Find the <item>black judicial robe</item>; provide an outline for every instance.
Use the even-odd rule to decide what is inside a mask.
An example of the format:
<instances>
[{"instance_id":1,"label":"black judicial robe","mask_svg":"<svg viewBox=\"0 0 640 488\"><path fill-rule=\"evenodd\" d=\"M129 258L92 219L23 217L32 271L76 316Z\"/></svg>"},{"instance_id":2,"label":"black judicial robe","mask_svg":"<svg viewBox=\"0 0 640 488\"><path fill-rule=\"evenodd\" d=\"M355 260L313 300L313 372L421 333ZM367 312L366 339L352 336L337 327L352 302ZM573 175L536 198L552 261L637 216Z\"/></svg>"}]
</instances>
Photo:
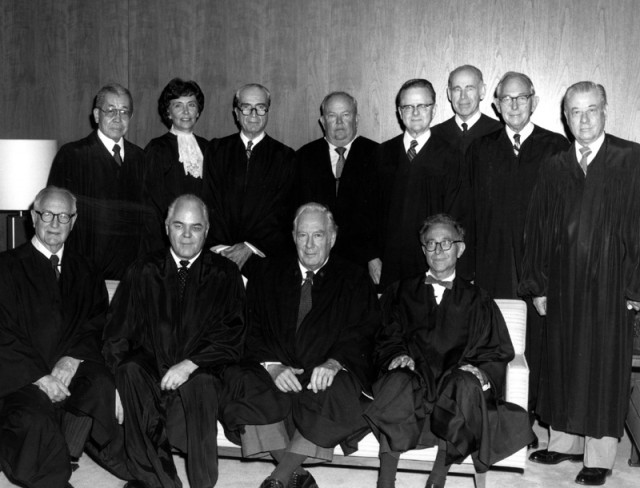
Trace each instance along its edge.
<instances>
[{"instance_id":1,"label":"black judicial robe","mask_svg":"<svg viewBox=\"0 0 640 488\"><path fill-rule=\"evenodd\" d=\"M340 180L338 195L336 195L336 181L332 169L328 143L324 138L316 140L300 148L296 153L296 174L294 210L301 205L310 202L316 202L330 207L339 228L336 244L332 250L332 255L339 255L366 268L370 260L380 257L377 244L378 194L376 163L376 151L380 144L358 135L352 144Z\"/></svg>"},{"instance_id":2,"label":"black judicial robe","mask_svg":"<svg viewBox=\"0 0 640 488\"><path fill-rule=\"evenodd\" d=\"M640 300L640 199L637 192L640 187L640 145L606 134L604 143L588 168L586 178L580 167L573 146L545 161L532 196L525 229L523 270L519 291L523 296L547 296L546 360L543 364L538 411L541 419L557 430L599 438L603 436L621 437L628 406L633 336L633 312L626 310L625 299Z\"/></svg>"},{"instance_id":3,"label":"black judicial robe","mask_svg":"<svg viewBox=\"0 0 640 488\"><path fill-rule=\"evenodd\" d=\"M382 296L382 325L377 335L374 358L381 378L389 375L388 365L396 356L409 355L415 362L415 374L403 369L414 377L413 394L405 397L380 388L380 381L374 387L374 400L365 413L374 428L386 434L393 449L402 451L435 444L435 438L421 431L431 428L440 437L447 441L448 462L460 462L468 455L478 451L475 461L477 469L485 470L492 464L524 447L532 438L527 413L517 405L504 403L504 384L507 364L515 355L505 322L498 307L485 291L460 278L454 279L452 290L446 290L439 305L435 301L433 286L424 283L425 274L393 283ZM456 405L455 390L450 381L457 369L464 365L473 365L482 370L490 380L491 388L486 392L473 398L476 404L471 418L460 413L470 405ZM480 429L480 440L465 438L465 429ZM477 390L481 390L480 383L476 380Z\"/></svg>"},{"instance_id":4,"label":"black judicial robe","mask_svg":"<svg viewBox=\"0 0 640 488\"><path fill-rule=\"evenodd\" d=\"M143 191L145 204L151 213L145 223L145 243L144 248L148 251L166 248L169 244L165 229L165 220L170 203L179 196L187 193L202 197L202 178L196 178L189 174L185 174L183 163L179 162L179 156L177 136L168 131L163 135L150 141L144 151L145 169L144 186ZM196 140L204 156L207 143L206 139L196 135Z\"/></svg>"},{"instance_id":5,"label":"black judicial robe","mask_svg":"<svg viewBox=\"0 0 640 488\"><path fill-rule=\"evenodd\" d=\"M398 280L426 270L427 265L421 249L418 232L422 223L427 217L437 213L445 212L460 220L465 227L468 219L468 193L461 174L459 156L455 149L442 139L432 135L410 163L403 144L403 135L398 136L380 145L378 166L381 198L381 208L380 219L382 266L381 289Z\"/></svg>"},{"instance_id":6,"label":"black judicial robe","mask_svg":"<svg viewBox=\"0 0 640 488\"><path fill-rule=\"evenodd\" d=\"M479 138L503 128L502 123L482 113L479 120L463 135L463 131L459 127L455 121L455 116L431 128L433 134L438 136L446 140L452 145L458 148L464 154L473 141Z\"/></svg>"},{"instance_id":7,"label":"black judicial robe","mask_svg":"<svg viewBox=\"0 0 640 488\"><path fill-rule=\"evenodd\" d=\"M142 149L126 140L124 142L124 160L121 168L99 138L96 131L85 138L62 146L55 158L49 175L48 184L69 189L77 198L77 222L66 244L67 248L73 250L94 261L106 279L121 279L126 269L138 256L143 232L145 215L143 210L142 191L144 162Z\"/></svg>"},{"instance_id":8,"label":"black judicial robe","mask_svg":"<svg viewBox=\"0 0 640 488\"><path fill-rule=\"evenodd\" d=\"M245 147L238 133L219 139L214 139L209 143L205 156L205 169L203 195L205 201L211 204L211 227L207 242L208 246L221 244L229 245L247 241L268 256L279 256L293 251L291 232L293 216L290 211L291 194L294 177L294 153L292 149L266 135L253 149L251 159L248 165ZM252 256L245 265L242 273L247 274L260 257Z\"/></svg>"}]
</instances>

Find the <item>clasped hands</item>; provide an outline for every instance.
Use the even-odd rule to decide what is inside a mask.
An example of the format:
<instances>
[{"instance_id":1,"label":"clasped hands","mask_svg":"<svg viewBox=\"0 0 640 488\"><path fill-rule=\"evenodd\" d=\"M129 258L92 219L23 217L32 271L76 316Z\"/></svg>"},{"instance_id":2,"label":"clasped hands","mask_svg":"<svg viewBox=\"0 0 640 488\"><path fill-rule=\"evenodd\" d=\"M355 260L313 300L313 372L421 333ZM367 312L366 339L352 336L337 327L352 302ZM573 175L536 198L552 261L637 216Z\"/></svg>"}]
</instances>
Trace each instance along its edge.
<instances>
[{"instance_id":1,"label":"clasped hands","mask_svg":"<svg viewBox=\"0 0 640 488\"><path fill-rule=\"evenodd\" d=\"M81 360L68 356L63 356L57 362L52 370L51 374L43 376L34 383L37 387L47 395L52 402L56 403L64 400L71 394L68 388L81 362Z\"/></svg>"},{"instance_id":2,"label":"clasped hands","mask_svg":"<svg viewBox=\"0 0 640 488\"><path fill-rule=\"evenodd\" d=\"M283 392L300 392L304 389L296 376L304 373L303 369L287 366L280 364L269 364L266 368L278 389ZM329 359L313 369L309 383L306 388L316 393L323 391L331 386L336 375L342 368L339 362L333 359Z\"/></svg>"},{"instance_id":3,"label":"clasped hands","mask_svg":"<svg viewBox=\"0 0 640 488\"><path fill-rule=\"evenodd\" d=\"M392 360L388 367L388 370L392 370L398 368L407 368L414 372L415 368L415 362L409 355L399 355ZM466 364L459 367L460 370L468 372L474 375L480 382L483 388L487 389L489 382L484 372L477 367L469 364Z\"/></svg>"}]
</instances>

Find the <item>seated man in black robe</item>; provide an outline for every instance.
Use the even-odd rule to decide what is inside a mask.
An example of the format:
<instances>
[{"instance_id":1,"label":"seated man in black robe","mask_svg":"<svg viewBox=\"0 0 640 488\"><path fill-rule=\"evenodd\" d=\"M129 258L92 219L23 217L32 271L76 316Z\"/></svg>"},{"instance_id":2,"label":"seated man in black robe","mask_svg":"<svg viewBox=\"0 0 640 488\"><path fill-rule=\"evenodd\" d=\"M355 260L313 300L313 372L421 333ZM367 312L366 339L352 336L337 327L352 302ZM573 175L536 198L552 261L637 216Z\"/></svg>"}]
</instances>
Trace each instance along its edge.
<instances>
[{"instance_id":1,"label":"seated man in black robe","mask_svg":"<svg viewBox=\"0 0 640 488\"><path fill-rule=\"evenodd\" d=\"M335 242L337 229L331 213L323 205L308 203L299 208L295 217L293 234L298 258L267 259L262 268L248 283L248 327L245 360L238 366L227 370L225 385L229 400L222 409L221 418L231 439L241 444L246 457L269 451L278 464L269 477L261 484L262 488L307 488L318 487L312 475L300 467L306 458L331 461L334 447L341 442L349 453L344 441L366 432L367 426L362 416L361 391L369 391L372 370L370 357L375 329L378 323L377 300L366 270L337 256L328 257Z\"/></svg>"},{"instance_id":2,"label":"seated man in black robe","mask_svg":"<svg viewBox=\"0 0 640 488\"><path fill-rule=\"evenodd\" d=\"M118 287L108 316L103 353L116 376L116 385L122 400L127 452L131 474L136 479L126 485L130 488L182 487L172 458L172 445L187 454L187 470L190 486L199 488L214 487L218 478L216 430L219 377L225 366L238 360L244 331L244 290L239 270L234 263L203 248L209 226L208 212L204 203L195 195L182 195L169 206L166 228L171 244L170 249L155 252L135 262L128 270L125 278Z\"/></svg>"},{"instance_id":3,"label":"seated man in black robe","mask_svg":"<svg viewBox=\"0 0 640 488\"><path fill-rule=\"evenodd\" d=\"M472 455L476 470L480 472L528 444L533 438L526 411L518 406L503 402L503 387L507 363L513 358L514 352L504 320L496 304L483 290L456 276L456 262L465 249L463 228L446 214L437 214L424 222L420 232L420 240L429 268L428 273L399 281L388 288L382 299L383 321L377 339L375 358L382 375L373 387L374 401L367 409L365 415L380 442L380 468L378 488L395 487L395 474L401 452L420 447L439 446L435 464L427 482L427 487L443 487L450 464L462 462L468 455Z\"/></svg>"},{"instance_id":4,"label":"seated man in black robe","mask_svg":"<svg viewBox=\"0 0 640 488\"><path fill-rule=\"evenodd\" d=\"M76 221L76 199L68 190L48 186L36 196L31 214L35 229L32 241L0 255L0 465L11 480L27 486L48 488L69 486L72 456L80 456L87 440L100 460L111 459L105 463L121 477L127 478L126 467L121 460L116 459L122 448L122 437L116 418L114 381L100 354L100 343L108 305L107 291L101 275L90 262L65 247L65 242Z\"/></svg>"}]
</instances>

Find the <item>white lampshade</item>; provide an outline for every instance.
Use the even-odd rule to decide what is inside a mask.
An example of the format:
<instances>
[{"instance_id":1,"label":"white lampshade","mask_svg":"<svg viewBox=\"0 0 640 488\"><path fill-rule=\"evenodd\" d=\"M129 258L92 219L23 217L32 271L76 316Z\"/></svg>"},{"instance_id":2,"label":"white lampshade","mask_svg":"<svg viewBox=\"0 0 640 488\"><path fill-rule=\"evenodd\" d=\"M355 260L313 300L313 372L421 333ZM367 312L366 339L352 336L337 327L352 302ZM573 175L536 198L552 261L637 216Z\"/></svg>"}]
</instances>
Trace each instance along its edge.
<instances>
[{"instance_id":1,"label":"white lampshade","mask_svg":"<svg viewBox=\"0 0 640 488\"><path fill-rule=\"evenodd\" d=\"M57 151L57 140L0 140L0 210L27 210L33 202L37 193L46 186L51 165Z\"/></svg>"}]
</instances>

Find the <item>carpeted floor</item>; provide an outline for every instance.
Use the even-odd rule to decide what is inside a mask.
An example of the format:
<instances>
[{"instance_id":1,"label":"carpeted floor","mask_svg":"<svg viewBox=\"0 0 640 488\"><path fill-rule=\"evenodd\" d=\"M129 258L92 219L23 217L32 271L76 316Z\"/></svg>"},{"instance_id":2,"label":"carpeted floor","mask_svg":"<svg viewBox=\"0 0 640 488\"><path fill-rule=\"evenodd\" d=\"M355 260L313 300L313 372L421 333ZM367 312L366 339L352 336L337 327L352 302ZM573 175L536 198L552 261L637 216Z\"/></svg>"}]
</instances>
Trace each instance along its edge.
<instances>
[{"instance_id":1,"label":"carpeted floor","mask_svg":"<svg viewBox=\"0 0 640 488\"><path fill-rule=\"evenodd\" d=\"M550 467L528 462L524 474L499 470L493 470L488 473L486 479L486 488L525 488L558 487L577 488L574 479L582 465L566 462ZM216 488L258 488L263 479L268 475L272 468L270 463L261 461L245 462L233 459L220 459L220 477ZM310 467L310 469L321 488L375 488L377 470L370 468L361 468L357 469L335 466ZM103 470L84 455L81 461L81 467L72 476L71 483L76 488L120 488L124 483ZM627 463L630 451L630 443L626 434L619 446L617 459L612 477L608 479L606 486L614 488L637 488L640 484L640 468L629 467ZM399 473L396 488L423 488L428 474L404 471ZM473 476L456 475L449 475L446 488L474 488ZM182 459L176 457L176 463L185 487L189 486L187 482ZM536 425L536 431L540 438L542 448L546 447L546 433ZM9 488L14 486L0 473L0 488Z\"/></svg>"}]
</instances>

